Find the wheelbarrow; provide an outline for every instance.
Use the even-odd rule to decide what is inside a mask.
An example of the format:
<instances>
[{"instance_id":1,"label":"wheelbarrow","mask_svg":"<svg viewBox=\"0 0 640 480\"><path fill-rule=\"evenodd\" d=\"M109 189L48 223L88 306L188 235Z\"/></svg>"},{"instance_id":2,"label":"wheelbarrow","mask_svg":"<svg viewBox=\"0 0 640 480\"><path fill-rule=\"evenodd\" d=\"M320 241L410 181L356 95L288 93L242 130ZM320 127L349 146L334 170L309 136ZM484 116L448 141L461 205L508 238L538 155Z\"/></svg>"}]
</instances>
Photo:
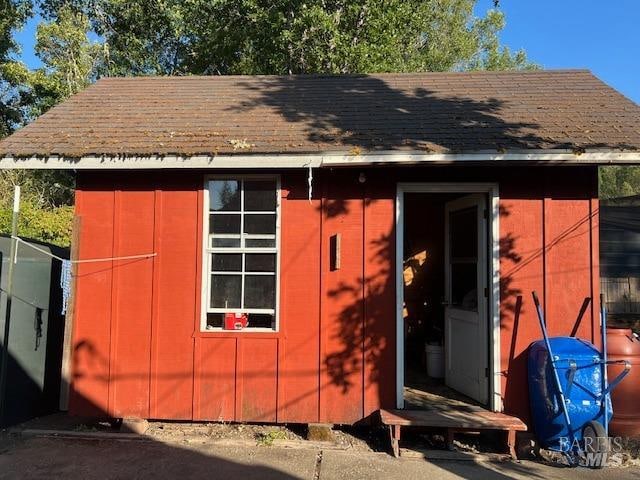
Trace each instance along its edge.
<instances>
[{"instance_id":1,"label":"wheelbarrow","mask_svg":"<svg viewBox=\"0 0 640 480\"><path fill-rule=\"evenodd\" d=\"M602 351L591 343L575 337L549 337L543 312L536 292L532 292L543 339L532 343L529 349L529 387L531 410L536 434L541 446L550 450L562 452L571 466L584 465L601 468L606 462L606 455L612 450L608 433L608 424L613 414L610 393L630 371L630 362L623 360L609 361L607 357L606 336L606 309L601 297L601 323ZM610 383L607 378L607 364L624 364L624 370Z\"/></svg>"}]
</instances>

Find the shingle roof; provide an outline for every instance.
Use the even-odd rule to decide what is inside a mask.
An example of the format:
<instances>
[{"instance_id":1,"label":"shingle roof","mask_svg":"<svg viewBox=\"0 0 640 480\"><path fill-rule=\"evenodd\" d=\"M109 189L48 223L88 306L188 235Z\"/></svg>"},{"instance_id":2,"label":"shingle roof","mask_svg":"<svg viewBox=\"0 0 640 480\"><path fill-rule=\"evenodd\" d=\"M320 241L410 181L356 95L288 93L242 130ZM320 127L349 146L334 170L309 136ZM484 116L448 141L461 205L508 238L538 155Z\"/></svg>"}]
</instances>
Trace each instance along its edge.
<instances>
[{"instance_id":1,"label":"shingle roof","mask_svg":"<svg viewBox=\"0 0 640 480\"><path fill-rule=\"evenodd\" d=\"M87 155L180 155L238 153L306 153L323 151L416 150L427 152L466 152L541 149L573 149L640 150L640 107L599 80L588 71L562 71L385 74L352 76L217 76L105 78L52 109L32 123L0 142L0 156L51 156L79 157Z\"/></svg>"}]
</instances>

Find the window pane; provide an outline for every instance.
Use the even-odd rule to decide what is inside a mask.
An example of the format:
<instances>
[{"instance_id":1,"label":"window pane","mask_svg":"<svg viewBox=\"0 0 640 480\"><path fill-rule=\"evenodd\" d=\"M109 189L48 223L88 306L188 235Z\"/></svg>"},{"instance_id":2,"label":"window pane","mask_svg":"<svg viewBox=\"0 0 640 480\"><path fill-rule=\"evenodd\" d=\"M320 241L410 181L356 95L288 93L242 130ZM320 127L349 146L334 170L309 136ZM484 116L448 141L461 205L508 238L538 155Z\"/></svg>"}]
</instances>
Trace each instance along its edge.
<instances>
[{"instance_id":1,"label":"window pane","mask_svg":"<svg viewBox=\"0 0 640 480\"><path fill-rule=\"evenodd\" d=\"M276 216L269 214L265 215L257 214L253 215L247 214L244 218L244 233L251 234L275 234Z\"/></svg>"},{"instance_id":2,"label":"window pane","mask_svg":"<svg viewBox=\"0 0 640 480\"><path fill-rule=\"evenodd\" d=\"M248 314L248 328L275 328L275 318L273 314Z\"/></svg>"},{"instance_id":3,"label":"window pane","mask_svg":"<svg viewBox=\"0 0 640 480\"><path fill-rule=\"evenodd\" d=\"M222 328L223 324L223 320L224 314L220 313L208 313L207 316L206 326L208 329L211 328Z\"/></svg>"},{"instance_id":4,"label":"window pane","mask_svg":"<svg viewBox=\"0 0 640 480\"><path fill-rule=\"evenodd\" d=\"M241 308L241 282L242 277L239 275L215 275L215 274L211 276L211 280L210 293L211 291L210 304L211 308Z\"/></svg>"},{"instance_id":5,"label":"window pane","mask_svg":"<svg viewBox=\"0 0 640 480\"><path fill-rule=\"evenodd\" d=\"M245 259L245 271L250 272L275 272L275 254L246 254Z\"/></svg>"},{"instance_id":6,"label":"window pane","mask_svg":"<svg viewBox=\"0 0 640 480\"><path fill-rule=\"evenodd\" d=\"M244 202L244 211L276 211L276 185L275 181L248 180L244 182L245 197Z\"/></svg>"},{"instance_id":7,"label":"window pane","mask_svg":"<svg viewBox=\"0 0 640 480\"><path fill-rule=\"evenodd\" d=\"M215 211L240 211L240 182L235 180L215 180L209 182L210 210Z\"/></svg>"},{"instance_id":8,"label":"window pane","mask_svg":"<svg viewBox=\"0 0 640 480\"><path fill-rule=\"evenodd\" d=\"M477 254L477 245L478 241L477 232L477 206L451 213L449 218L450 226L450 241L451 245L450 250L451 258L476 258Z\"/></svg>"},{"instance_id":9,"label":"window pane","mask_svg":"<svg viewBox=\"0 0 640 480\"><path fill-rule=\"evenodd\" d=\"M240 272L242 269L242 254L212 254L211 269L213 271L235 271Z\"/></svg>"},{"instance_id":10,"label":"window pane","mask_svg":"<svg viewBox=\"0 0 640 480\"><path fill-rule=\"evenodd\" d=\"M269 239L257 239L245 238L245 247L252 248L275 248L275 238Z\"/></svg>"},{"instance_id":11,"label":"window pane","mask_svg":"<svg viewBox=\"0 0 640 480\"><path fill-rule=\"evenodd\" d=\"M463 309L476 311L478 302L477 281L477 267L476 263L451 264L451 294L452 306Z\"/></svg>"},{"instance_id":12,"label":"window pane","mask_svg":"<svg viewBox=\"0 0 640 480\"><path fill-rule=\"evenodd\" d=\"M275 308L275 276L261 276L245 275L245 300L244 304L245 308Z\"/></svg>"},{"instance_id":13,"label":"window pane","mask_svg":"<svg viewBox=\"0 0 640 480\"><path fill-rule=\"evenodd\" d=\"M240 248L240 238L229 238L211 237L211 247L216 248Z\"/></svg>"},{"instance_id":14,"label":"window pane","mask_svg":"<svg viewBox=\"0 0 640 480\"><path fill-rule=\"evenodd\" d=\"M209 228L209 232L213 234L240 234L240 215L230 214L232 215L221 215L211 214L210 217Z\"/></svg>"}]
</instances>

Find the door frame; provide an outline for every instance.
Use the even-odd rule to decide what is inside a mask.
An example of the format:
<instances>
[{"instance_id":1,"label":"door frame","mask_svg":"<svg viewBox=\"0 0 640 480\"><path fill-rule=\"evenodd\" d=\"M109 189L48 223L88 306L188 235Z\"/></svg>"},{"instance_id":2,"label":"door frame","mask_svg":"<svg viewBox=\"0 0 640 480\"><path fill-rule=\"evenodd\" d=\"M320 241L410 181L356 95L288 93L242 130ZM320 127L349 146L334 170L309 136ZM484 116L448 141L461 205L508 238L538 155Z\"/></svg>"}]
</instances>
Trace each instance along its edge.
<instances>
[{"instance_id":1,"label":"door frame","mask_svg":"<svg viewBox=\"0 0 640 480\"><path fill-rule=\"evenodd\" d=\"M395 228L396 232L396 281L396 407L400 409L404 408L404 352L405 346L403 308L404 304L403 265L404 227L404 193L457 193L466 194L481 193L487 195L488 219L487 263L489 278L488 318L489 328L488 336L489 346L489 398L488 407L493 411L502 411L501 392L500 345L500 277L499 216L499 187L497 183L437 182L422 183L422 182L397 183Z\"/></svg>"}]
</instances>

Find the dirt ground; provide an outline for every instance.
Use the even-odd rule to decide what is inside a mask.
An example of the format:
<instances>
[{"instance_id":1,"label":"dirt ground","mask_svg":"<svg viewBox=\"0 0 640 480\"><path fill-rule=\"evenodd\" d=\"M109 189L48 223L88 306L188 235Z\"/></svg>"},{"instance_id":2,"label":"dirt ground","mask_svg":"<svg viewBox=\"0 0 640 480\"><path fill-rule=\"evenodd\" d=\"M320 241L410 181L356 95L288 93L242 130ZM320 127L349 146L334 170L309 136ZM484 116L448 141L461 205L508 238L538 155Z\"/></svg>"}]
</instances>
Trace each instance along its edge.
<instances>
[{"instance_id":1,"label":"dirt ground","mask_svg":"<svg viewBox=\"0 0 640 480\"><path fill-rule=\"evenodd\" d=\"M263 480L342 480L361 479L382 480L399 479L404 480L434 478L442 479L479 478L491 480L520 479L542 479L583 480L616 478L622 480L640 478L640 469L636 467L616 469L615 474L609 470L571 469L531 462L496 461L483 455L461 457L456 455L433 458L426 456L395 459L385 453L347 449L332 449L309 445L304 448L286 448L275 444L269 445L252 442L241 445L224 445L214 442L165 442L149 437L137 436L131 439L90 437L82 438L43 436L29 436L17 433L2 433L0 437L0 479L61 479L72 480L147 479L160 480L180 478Z\"/></svg>"},{"instance_id":2,"label":"dirt ground","mask_svg":"<svg viewBox=\"0 0 640 480\"><path fill-rule=\"evenodd\" d=\"M160 441L177 442L183 441L187 443L200 440L225 441L242 441L253 442L257 445L271 445L275 443L284 443L290 445L296 442L303 443L306 438L306 427L301 425L265 425L210 423L195 424L191 423L157 422L151 422L145 435ZM334 448L355 449L362 451L371 451L378 448L373 433L367 438L368 429L333 429Z\"/></svg>"},{"instance_id":3,"label":"dirt ground","mask_svg":"<svg viewBox=\"0 0 640 480\"><path fill-rule=\"evenodd\" d=\"M389 453L388 432L384 428L369 426L335 426L331 432L332 442L310 442L306 440L307 434L306 425L295 424L285 425L268 425L213 422L174 422L150 421L143 435L144 439L170 445L210 445L242 447L247 446L273 446L291 449L318 448L357 453ZM488 432L481 434L458 434L454 442L455 452L449 452L442 432L405 429L401 443L402 455L409 458L422 458L427 451L431 458L448 458L452 455L467 456L478 456L494 462L503 462L511 460L505 451L505 439L501 432ZM62 413L32 420L9 430L16 434L25 433L29 436L67 435L76 438L118 438L124 440L135 438L131 433L121 434L122 428L116 428L109 422L68 416ZM640 467L640 439L626 439L623 443L623 450L611 464L615 467ZM557 466L566 465L565 457L557 453L532 449L533 456L522 455L526 459Z\"/></svg>"},{"instance_id":4,"label":"dirt ground","mask_svg":"<svg viewBox=\"0 0 640 480\"><path fill-rule=\"evenodd\" d=\"M231 479L235 478L278 479L303 478L307 479L396 478L426 478L437 473L437 478L549 478L586 480L590 478L640 478L640 441L627 441L626 451L619 465L596 472L582 468L566 469L562 457L542 453L535 461L514 462L504 452L504 438L498 435L459 435L455 441L456 451L446 450L443 436L437 432L407 430L403 432L402 457L396 460L388 454L389 442L386 430L370 427L336 427L333 431L333 441L306 441L306 427L299 425L265 425L218 423L150 422L144 435L120 432L109 423L70 417L61 414L34 420L0 433L0 478L148 478L161 479L181 476Z\"/></svg>"}]
</instances>

